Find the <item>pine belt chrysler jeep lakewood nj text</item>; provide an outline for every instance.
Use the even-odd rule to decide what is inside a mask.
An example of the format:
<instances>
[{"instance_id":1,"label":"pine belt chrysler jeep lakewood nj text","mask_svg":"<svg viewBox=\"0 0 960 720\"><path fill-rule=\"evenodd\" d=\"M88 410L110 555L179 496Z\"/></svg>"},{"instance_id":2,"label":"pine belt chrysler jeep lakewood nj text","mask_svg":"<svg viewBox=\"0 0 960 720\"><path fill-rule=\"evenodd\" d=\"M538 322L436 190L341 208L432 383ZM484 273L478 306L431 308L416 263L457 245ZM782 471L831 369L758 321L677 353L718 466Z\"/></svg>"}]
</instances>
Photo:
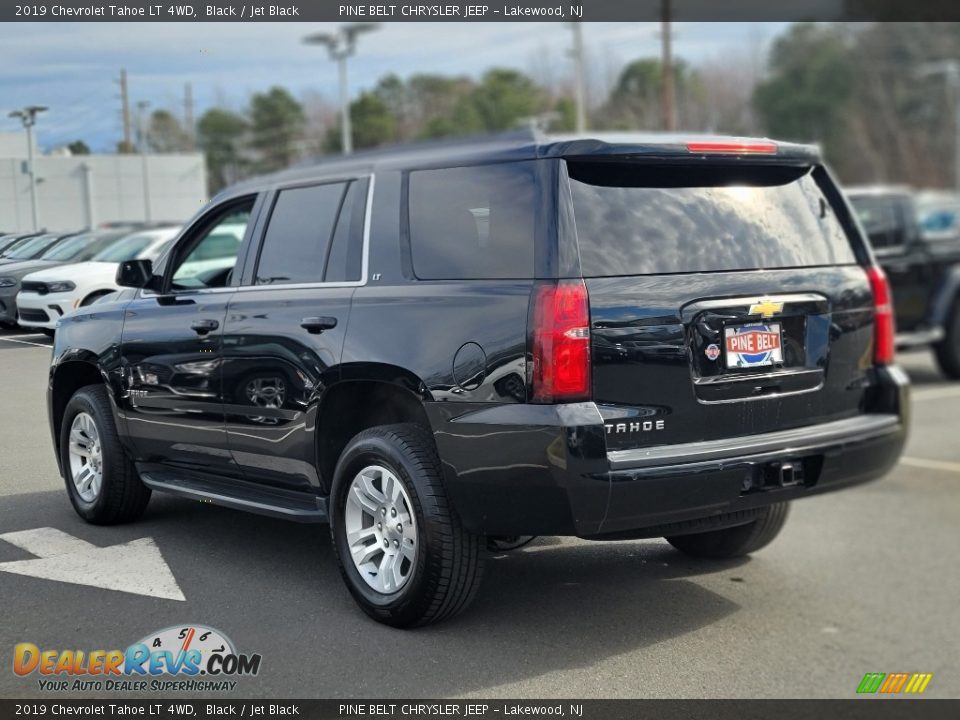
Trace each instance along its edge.
<instances>
[{"instance_id":1,"label":"pine belt chrysler jeep lakewood nj text","mask_svg":"<svg viewBox=\"0 0 960 720\"><path fill-rule=\"evenodd\" d=\"M153 490L302 521L329 523L343 578L362 609L382 622L404 627L440 620L465 608L478 586L488 548L504 549L536 534L609 539L665 537L681 552L725 558L760 549L781 530L790 501L880 477L896 463L907 432L908 382L892 361L894 330L888 288L851 210L813 148L767 141L649 136L544 138L522 135L360 154L251 181L224 192L189 223L162 258L121 263L117 283L130 289L64 317L55 336L48 407L58 459L73 506L90 523L131 521L142 513ZM184 270L229 228L244 226L235 261L198 273Z\"/></svg>"}]
</instances>

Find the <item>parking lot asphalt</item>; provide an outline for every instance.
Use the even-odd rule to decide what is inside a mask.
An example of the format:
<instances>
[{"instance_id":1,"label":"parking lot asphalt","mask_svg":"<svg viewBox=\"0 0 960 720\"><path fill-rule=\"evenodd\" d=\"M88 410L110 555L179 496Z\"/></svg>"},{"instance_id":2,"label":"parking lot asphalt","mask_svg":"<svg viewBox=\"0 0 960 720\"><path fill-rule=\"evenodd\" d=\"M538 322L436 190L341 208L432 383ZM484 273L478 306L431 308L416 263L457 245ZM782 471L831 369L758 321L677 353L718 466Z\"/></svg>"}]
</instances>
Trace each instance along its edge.
<instances>
[{"instance_id":1,"label":"parking lot asphalt","mask_svg":"<svg viewBox=\"0 0 960 720\"><path fill-rule=\"evenodd\" d=\"M955 638L960 637L960 579L955 555L960 543L960 387L939 377L927 352L905 356L901 361L914 380L914 426L903 462L883 480L851 490L798 502L780 538L749 560L715 563L687 559L662 541L597 542L543 537L524 550L492 558L477 601L463 616L430 628L404 632L374 624L354 606L335 569L326 527L294 524L155 494L142 521L121 527L87 526L73 513L56 472L43 402L50 341L42 336L0 332L0 390L5 401L0 417L0 535L49 527L104 549L150 537L185 600L156 597L156 587L135 568L117 581L132 593L0 571L0 697L54 697L39 690L36 674L23 679L10 672L14 644L29 641L45 649L121 649L156 630L195 622L222 630L241 652L262 654L260 675L241 679L231 697L317 697L384 698L461 697L587 698L592 697L852 697L865 672L933 672L926 697L960 697ZM0 539L0 564L36 557L22 546ZM117 695L101 692L55 694L60 697ZM142 595L130 583L143 581ZM113 566L120 575L130 563ZM132 699L144 693L118 693Z\"/></svg>"}]
</instances>

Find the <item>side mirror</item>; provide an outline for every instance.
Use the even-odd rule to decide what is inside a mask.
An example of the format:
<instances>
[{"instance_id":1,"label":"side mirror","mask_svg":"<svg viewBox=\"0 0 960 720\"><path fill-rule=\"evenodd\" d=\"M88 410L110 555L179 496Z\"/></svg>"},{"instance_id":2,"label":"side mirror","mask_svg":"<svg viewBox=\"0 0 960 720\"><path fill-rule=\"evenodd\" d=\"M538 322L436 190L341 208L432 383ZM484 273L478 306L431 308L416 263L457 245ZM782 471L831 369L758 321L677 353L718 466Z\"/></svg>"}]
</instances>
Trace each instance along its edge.
<instances>
[{"instance_id":1,"label":"side mirror","mask_svg":"<svg viewBox=\"0 0 960 720\"><path fill-rule=\"evenodd\" d=\"M143 259L137 259L120 263L116 275L116 283L122 287L139 288L148 288L152 286L154 278L151 260Z\"/></svg>"}]
</instances>

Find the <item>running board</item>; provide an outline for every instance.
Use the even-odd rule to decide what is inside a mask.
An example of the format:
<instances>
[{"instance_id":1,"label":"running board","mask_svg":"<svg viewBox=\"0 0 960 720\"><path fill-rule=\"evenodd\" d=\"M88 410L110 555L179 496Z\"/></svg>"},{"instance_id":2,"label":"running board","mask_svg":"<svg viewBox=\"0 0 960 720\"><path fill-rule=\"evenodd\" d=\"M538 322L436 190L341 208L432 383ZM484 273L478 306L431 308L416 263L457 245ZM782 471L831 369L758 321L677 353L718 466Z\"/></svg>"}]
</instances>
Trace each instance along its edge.
<instances>
[{"instance_id":1,"label":"running board","mask_svg":"<svg viewBox=\"0 0 960 720\"><path fill-rule=\"evenodd\" d=\"M239 480L220 480L185 474L153 466L148 468L139 467L141 479L146 486L154 490L234 509L305 523L327 523L328 519L326 498L304 493L274 489Z\"/></svg>"}]
</instances>

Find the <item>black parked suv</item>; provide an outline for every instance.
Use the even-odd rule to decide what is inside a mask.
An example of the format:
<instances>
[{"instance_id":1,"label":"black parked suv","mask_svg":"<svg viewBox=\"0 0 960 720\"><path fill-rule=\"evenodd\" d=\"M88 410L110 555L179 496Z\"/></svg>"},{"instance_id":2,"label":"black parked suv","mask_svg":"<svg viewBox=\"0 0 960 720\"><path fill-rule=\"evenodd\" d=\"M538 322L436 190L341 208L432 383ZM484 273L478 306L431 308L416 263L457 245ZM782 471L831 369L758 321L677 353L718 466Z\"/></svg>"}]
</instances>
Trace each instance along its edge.
<instances>
[{"instance_id":1,"label":"black parked suv","mask_svg":"<svg viewBox=\"0 0 960 720\"><path fill-rule=\"evenodd\" d=\"M848 189L847 194L869 238L876 258L888 277L893 294L897 333L896 347L903 350L932 347L942 373L953 379L960 379L960 233L943 219L958 210L948 202L929 202L919 209L914 195L909 188L876 186Z\"/></svg>"},{"instance_id":2,"label":"black parked suv","mask_svg":"<svg viewBox=\"0 0 960 720\"><path fill-rule=\"evenodd\" d=\"M361 154L244 183L221 194L188 225L165 258L122 264L117 279L131 290L63 318L55 338L48 407L58 459L73 506L90 523L117 523L140 516L153 490L304 522L328 522L343 578L360 606L374 619L397 626L423 625L459 612L475 594L487 552L532 535L566 535L599 540L663 537L684 553L718 559L750 553L768 544L784 525L789 501L879 478L897 462L907 431L907 380L894 364L889 292L845 200L812 147L759 141L642 136L549 139L523 135ZM198 266L207 245L238 225L245 229L235 260Z\"/></svg>"}]
</instances>

